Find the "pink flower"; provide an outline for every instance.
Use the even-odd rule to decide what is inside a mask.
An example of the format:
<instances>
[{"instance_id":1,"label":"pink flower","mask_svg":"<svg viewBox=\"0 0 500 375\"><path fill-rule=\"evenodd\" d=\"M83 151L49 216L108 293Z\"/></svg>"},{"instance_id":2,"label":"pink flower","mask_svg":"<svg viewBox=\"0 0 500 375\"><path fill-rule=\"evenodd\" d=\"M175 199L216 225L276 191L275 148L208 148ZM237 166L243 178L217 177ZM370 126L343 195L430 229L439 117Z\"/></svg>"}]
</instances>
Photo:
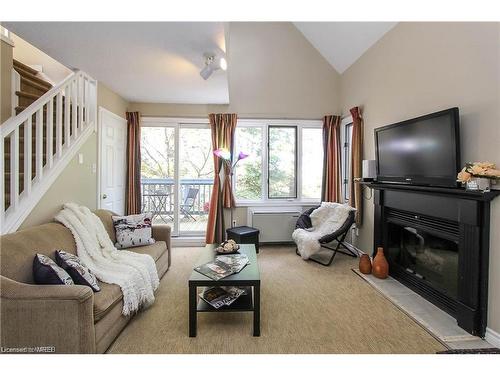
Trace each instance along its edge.
<instances>
[{"instance_id":1,"label":"pink flower","mask_svg":"<svg viewBox=\"0 0 500 375\"><path fill-rule=\"evenodd\" d=\"M238 156L238 160L241 160L246 158L250 155L242 151L241 150Z\"/></svg>"}]
</instances>

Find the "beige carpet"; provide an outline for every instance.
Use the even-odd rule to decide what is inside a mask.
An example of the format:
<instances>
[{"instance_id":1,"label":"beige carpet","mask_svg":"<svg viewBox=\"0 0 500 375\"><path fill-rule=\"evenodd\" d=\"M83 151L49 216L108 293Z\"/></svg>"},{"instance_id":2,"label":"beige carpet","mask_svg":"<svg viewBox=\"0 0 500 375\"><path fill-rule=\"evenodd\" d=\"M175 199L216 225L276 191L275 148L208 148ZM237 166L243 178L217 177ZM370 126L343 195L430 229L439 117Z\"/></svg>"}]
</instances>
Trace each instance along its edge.
<instances>
[{"instance_id":1,"label":"beige carpet","mask_svg":"<svg viewBox=\"0 0 500 375\"><path fill-rule=\"evenodd\" d=\"M261 301L261 337L252 337L252 313L198 313L198 337L188 338L188 299L187 282L200 248L173 248L172 267L162 279L155 304L135 317L119 336L109 350L110 353L431 353L447 349L410 318L398 309L352 271L358 260L338 254L331 267L324 267L312 262L302 261L291 247L268 247L261 248L259 259L262 284Z\"/></svg>"}]
</instances>

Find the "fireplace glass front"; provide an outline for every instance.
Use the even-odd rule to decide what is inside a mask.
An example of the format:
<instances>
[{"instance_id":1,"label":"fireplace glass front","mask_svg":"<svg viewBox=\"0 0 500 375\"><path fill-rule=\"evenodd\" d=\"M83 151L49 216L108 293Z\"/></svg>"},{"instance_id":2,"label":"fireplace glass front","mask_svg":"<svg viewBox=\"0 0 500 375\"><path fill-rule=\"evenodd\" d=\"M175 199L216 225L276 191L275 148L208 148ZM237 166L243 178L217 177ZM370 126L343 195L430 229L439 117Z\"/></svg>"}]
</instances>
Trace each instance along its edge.
<instances>
[{"instance_id":1,"label":"fireplace glass front","mask_svg":"<svg viewBox=\"0 0 500 375\"><path fill-rule=\"evenodd\" d=\"M440 237L429 232L418 229L411 226L406 226L393 223L388 223L388 247L387 256L391 266L398 267L416 277L429 284L435 289L453 298L457 299L458 272L458 241Z\"/></svg>"}]
</instances>

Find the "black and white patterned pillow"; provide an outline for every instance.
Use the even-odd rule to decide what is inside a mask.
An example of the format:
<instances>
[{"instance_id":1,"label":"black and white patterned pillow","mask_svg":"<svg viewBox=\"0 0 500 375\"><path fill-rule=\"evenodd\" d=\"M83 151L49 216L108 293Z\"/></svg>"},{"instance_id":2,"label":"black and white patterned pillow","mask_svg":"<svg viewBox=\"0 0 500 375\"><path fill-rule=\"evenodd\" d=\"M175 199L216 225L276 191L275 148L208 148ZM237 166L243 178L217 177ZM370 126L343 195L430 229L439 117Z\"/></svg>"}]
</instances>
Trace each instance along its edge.
<instances>
[{"instance_id":1,"label":"black and white patterned pillow","mask_svg":"<svg viewBox=\"0 0 500 375\"><path fill-rule=\"evenodd\" d=\"M123 249L132 247L149 245L155 243L155 241L152 237L152 213L144 213L142 214L123 216L114 216L112 217L115 229L117 241L115 245L117 249Z\"/></svg>"},{"instance_id":2,"label":"black and white patterned pillow","mask_svg":"<svg viewBox=\"0 0 500 375\"><path fill-rule=\"evenodd\" d=\"M101 291L95 276L83 263L76 255L61 250L57 250L55 253L56 263L61 267L70 275L74 282L78 285L86 285L92 288L96 292Z\"/></svg>"},{"instance_id":3,"label":"black and white patterned pillow","mask_svg":"<svg viewBox=\"0 0 500 375\"><path fill-rule=\"evenodd\" d=\"M52 259L47 256L40 254L36 254L33 261L33 275L35 283L39 284L56 285L74 285L74 282L69 274L63 269L56 264Z\"/></svg>"}]
</instances>

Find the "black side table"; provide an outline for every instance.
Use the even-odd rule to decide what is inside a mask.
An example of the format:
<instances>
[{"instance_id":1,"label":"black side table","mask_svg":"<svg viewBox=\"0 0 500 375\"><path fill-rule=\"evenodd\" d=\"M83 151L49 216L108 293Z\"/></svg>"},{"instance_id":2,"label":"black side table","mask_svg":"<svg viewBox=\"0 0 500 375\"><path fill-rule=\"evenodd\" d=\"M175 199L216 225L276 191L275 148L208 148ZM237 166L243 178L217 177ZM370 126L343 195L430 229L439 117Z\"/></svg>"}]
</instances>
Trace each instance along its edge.
<instances>
[{"instance_id":1,"label":"black side table","mask_svg":"<svg viewBox=\"0 0 500 375\"><path fill-rule=\"evenodd\" d=\"M259 231L258 229L246 226L235 227L226 229L227 239L233 239L236 243L241 244L254 244L257 253L259 253Z\"/></svg>"}]
</instances>

